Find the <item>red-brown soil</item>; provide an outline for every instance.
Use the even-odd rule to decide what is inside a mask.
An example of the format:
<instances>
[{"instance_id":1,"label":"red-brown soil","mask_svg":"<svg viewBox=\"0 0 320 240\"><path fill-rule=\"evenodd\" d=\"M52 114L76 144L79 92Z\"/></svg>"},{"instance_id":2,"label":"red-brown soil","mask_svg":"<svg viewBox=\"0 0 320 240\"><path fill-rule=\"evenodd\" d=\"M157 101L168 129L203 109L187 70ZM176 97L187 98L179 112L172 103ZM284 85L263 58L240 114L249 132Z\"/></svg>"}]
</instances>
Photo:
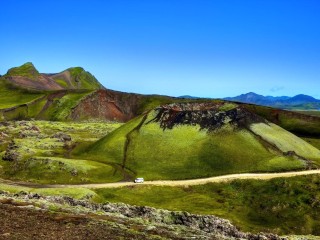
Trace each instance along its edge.
<instances>
[{"instance_id":1,"label":"red-brown soil","mask_svg":"<svg viewBox=\"0 0 320 240\"><path fill-rule=\"evenodd\" d=\"M72 111L71 118L75 120L80 119L94 119L113 120L118 121L125 122L131 119L136 116L136 113L139 106L138 102L141 97L141 95L127 93L123 93L110 90L98 90L88 96L79 103Z\"/></svg>"},{"instance_id":2,"label":"red-brown soil","mask_svg":"<svg viewBox=\"0 0 320 240\"><path fill-rule=\"evenodd\" d=\"M20 87L29 89L46 90L59 90L63 89L62 87L53 80L50 78L44 75L38 75L40 76L36 79L38 80L33 80L26 77L19 76L15 76L7 77L5 78L10 82Z\"/></svg>"}]
</instances>

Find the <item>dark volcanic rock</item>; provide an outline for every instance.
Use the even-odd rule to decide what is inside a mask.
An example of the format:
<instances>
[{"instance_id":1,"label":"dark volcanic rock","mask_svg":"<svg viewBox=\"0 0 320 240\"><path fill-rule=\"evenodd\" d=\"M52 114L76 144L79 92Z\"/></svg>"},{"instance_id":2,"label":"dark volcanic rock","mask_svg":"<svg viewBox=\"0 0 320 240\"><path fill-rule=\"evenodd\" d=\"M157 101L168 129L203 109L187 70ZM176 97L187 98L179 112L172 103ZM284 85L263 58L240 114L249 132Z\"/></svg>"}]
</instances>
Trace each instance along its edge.
<instances>
[{"instance_id":1,"label":"dark volcanic rock","mask_svg":"<svg viewBox=\"0 0 320 240\"><path fill-rule=\"evenodd\" d=\"M263 118L251 112L244 108L240 107L236 107L232 109L224 111L219 108L223 105L220 103L181 103L175 104L164 105L156 109L157 113L156 117L152 121L159 122L161 127L164 129L171 129L175 126L181 124L195 125L199 124L202 129L207 129L210 131L220 128L225 125L229 124L235 127L246 127L252 123L262 122L266 122Z\"/></svg>"}]
</instances>

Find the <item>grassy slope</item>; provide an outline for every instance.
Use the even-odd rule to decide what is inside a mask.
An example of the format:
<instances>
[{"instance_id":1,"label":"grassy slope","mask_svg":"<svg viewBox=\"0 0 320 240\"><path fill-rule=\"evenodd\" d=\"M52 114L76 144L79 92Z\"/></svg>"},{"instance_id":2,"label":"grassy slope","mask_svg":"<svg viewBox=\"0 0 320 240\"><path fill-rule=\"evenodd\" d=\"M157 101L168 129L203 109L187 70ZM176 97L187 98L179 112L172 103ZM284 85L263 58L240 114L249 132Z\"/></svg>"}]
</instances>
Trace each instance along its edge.
<instances>
[{"instance_id":1,"label":"grassy slope","mask_svg":"<svg viewBox=\"0 0 320 240\"><path fill-rule=\"evenodd\" d=\"M44 95L43 93L37 92L30 92L20 89L16 88L11 85L4 79L0 77L0 109L3 109L12 107L23 104L28 103Z\"/></svg>"},{"instance_id":2,"label":"grassy slope","mask_svg":"<svg viewBox=\"0 0 320 240\"><path fill-rule=\"evenodd\" d=\"M134 187L126 187L114 189L100 189L95 191L100 197L100 201L122 202L137 205L146 206L144 205L173 210L180 210L200 214L212 214L229 219L243 230L257 232L270 230L282 234L309 234L320 235L320 178L317 174L312 176L305 176L283 179L280 178L266 181L250 180L234 181L230 183L209 184L196 186L182 187L171 187L149 186L138 185Z\"/></svg>"},{"instance_id":3,"label":"grassy slope","mask_svg":"<svg viewBox=\"0 0 320 240\"><path fill-rule=\"evenodd\" d=\"M181 125L170 130L164 130L159 127L158 123L152 123L144 124L139 130L131 131L141 123L142 116L124 125L112 133L91 146L88 150L79 157L82 158L114 163L123 164L125 144L128 136L130 140L127 150L125 167L148 180L155 179L182 179L206 177L241 172L274 171L280 171L298 169L304 168L304 163L299 160L279 155L263 146L255 136L246 130L236 131L227 128L211 134L199 130L199 127L193 126ZM146 123L154 116L150 113Z\"/></svg>"},{"instance_id":4,"label":"grassy slope","mask_svg":"<svg viewBox=\"0 0 320 240\"><path fill-rule=\"evenodd\" d=\"M265 140L277 146L280 150L284 152L291 151L295 151L298 155L308 159L314 159L320 161L320 151L300 138L287 131L285 131L280 127L274 124L270 123L269 125L262 123L252 124L251 129L254 133L260 136Z\"/></svg>"}]
</instances>

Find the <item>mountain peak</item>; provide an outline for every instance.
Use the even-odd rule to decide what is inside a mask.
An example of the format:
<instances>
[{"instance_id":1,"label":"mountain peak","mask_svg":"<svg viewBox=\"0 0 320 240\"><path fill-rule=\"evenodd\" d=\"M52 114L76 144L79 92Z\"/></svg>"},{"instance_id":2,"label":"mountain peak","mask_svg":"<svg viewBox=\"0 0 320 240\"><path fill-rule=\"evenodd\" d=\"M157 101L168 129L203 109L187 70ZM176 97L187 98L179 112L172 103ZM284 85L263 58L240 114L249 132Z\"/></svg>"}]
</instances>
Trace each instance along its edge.
<instances>
[{"instance_id":1,"label":"mountain peak","mask_svg":"<svg viewBox=\"0 0 320 240\"><path fill-rule=\"evenodd\" d=\"M34 80L40 75L38 71L33 64L34 63L28 62L18 67L16 67L9 69L6 75L9 76L20 76L29 78L33 80Z\"/></svg>"}]
</instances>

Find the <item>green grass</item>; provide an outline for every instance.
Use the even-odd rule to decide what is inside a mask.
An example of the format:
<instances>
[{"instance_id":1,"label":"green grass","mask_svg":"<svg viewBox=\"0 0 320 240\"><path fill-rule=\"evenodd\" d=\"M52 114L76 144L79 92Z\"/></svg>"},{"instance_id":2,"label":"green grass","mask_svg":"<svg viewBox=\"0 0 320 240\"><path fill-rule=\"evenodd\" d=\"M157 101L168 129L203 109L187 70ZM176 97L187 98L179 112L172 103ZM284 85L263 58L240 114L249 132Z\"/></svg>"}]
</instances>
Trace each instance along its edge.
<instances>
[{"instance_id":1,"label":"green grass","mask_svg":"<svg viewBox=\"0 0 320 240\"><path fill-rule=\"evenodd\" d=\"M128 139L129 143L127 146L125 167L133 172L138 176L141 176L148 180L163 179L187 179L207 177L242 172L257 172L280 171L302 169L306 166L304 162L290 157L283 156L269 149L260 142L255 136L245 129L241 130L234 130L228 127L212 133L207 133L205 130L201 131L199 126L179 125L171 129L163 130L158 123L146 123L153 118L153 111L148 116L148 118L139 130L135 129L142 120L142 116L129 122L88 148L83 150L79 157L81 158L113 163L122 164L125 158L125 144Z\"/></svg>"},{"instance_id":2,"label":"green grass","mask_svg":"<svg viewBox=\"0 0 320 240\"><path fill-rule=\"evenodd\" d=\"M320 235L320 179L319 175L306 176L287 178L284 179L280 178L266 181L256 180L240 180L227 183L215 183L203 185L184 187L172 187L140 185L132 187L126 187L114 189L99 189L95 190L101 200L113 202L122 202L135 205L144 206L150 206L165 209L182 211L186 211L197 214L213 214L230 220L242 230L255 232L266 231L270 231L282 234L309 234Z\"/></svg>"}]
</instances>

